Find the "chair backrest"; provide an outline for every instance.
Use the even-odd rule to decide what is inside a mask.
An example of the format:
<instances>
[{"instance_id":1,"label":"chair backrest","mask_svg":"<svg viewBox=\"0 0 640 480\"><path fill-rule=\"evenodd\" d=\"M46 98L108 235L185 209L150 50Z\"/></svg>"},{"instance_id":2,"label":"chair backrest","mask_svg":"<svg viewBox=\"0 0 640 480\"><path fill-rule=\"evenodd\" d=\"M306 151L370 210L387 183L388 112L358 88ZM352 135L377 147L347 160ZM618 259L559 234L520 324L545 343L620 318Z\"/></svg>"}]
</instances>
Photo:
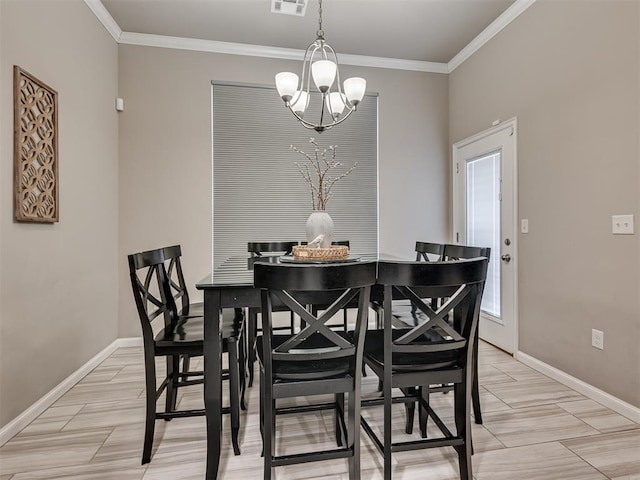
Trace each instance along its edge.
<instances>
[{"instance_id":1,"label":"chair backrest","mask_svg":"<svg viewBox=\"0 0 640 480\"><path fill-rule=\"evenodd\" d=\"M190 301L188 291L184 277L181 262L181 245L175 245L162 248L165 264L165 268L167 279L174 302L179 308L183 315L188 315Z\"/></svg>"},{"instance_id":2,"label":"chair backrest","mask_svg":"<svg viewBox=\"0 0 640 480\"><path fill-rule=\"evenodd\" d=\"M402 355L402 363L410 363L413 356L419 364L420 354L439 352L455 352L457 356L456 366L466 366L468 348L472 349L478 322L481 298L487 273L488 258L478 258L478 259L437 262L396 262L382 261L378 263L378 276L377 283L384 286L384 305L385 325L389 325L392 313L392 299L407 298L425 315L426 321L417 324L406 332L392 340L392 353ZM433 299L442 299L436 308L424 302L425 297ZM454 318L452 325L447 320L447 316Z\"/></svg>"},{"instance_id":3,"label":"chair backrest","mask_svg":"<svg viewBox=\"0 0 640 480\"><path fill-rule=\"evenodd\" d=\"M166 333L172 332L178 321L176 307L170 289L165 268L165 259L162 248L139 253L128 255L128 262L133 293L143 332L143 339L146 348L148 343L153 343L154 334L151 323L161 316L163 320Z\"/></svg>"},{"instance_id":4,"label":"chair backrest","mask_svg":"<svg viewBox=\"0 0 640 480\"><path fill-rule=\"evenodd\" d=\"M437 261L441 260L444 250L444 245L435 243L416 241L415 247L416 257L416 261L420 261L423 260L428 262L431 261ZM432 258L428 255L432 255L436 258Z\"/></svg>"},{"instance_id":5,"label":"chair backrest","mask_svg":"<svg viewBox=\"0 0 640 480\"><path fill-rule=\"evenodd\" d=\"M376 262L360 262L316 265L304 264L276 264L256 262L254 266L254 286L262 289L263 348L265 359L265 373L271 377L272 361L311 362L321 362L334 359L349 358L349 372L355 379L360 370L354 367L361 364L369 305L370 290L376 279ZM272 314L274 305L283 304L301 317L304 326L300 332L292 335L283 343L275 345L272 341ZM326 322L349 303L357 298L359 303L356 325L353 337L338 334L327 326ZM331 304L317 317L307 310L306 304ZM319 372L314 372L311 376L317 376Z\"/></svg>"},{"instance_id":6,"label":"chair backrest","mask_svg":"<svg viewBox=\"0 0 640 480\"><path fill-rule=\"evenodd\" d=\"M490 260L490 255L491 249L488 247L480 247L461 245L445 244L442 256L443 260L455 260L476 258L481 257L485 257Z\"/></svg>"},{"instance_id":7,"label":"chair backrest","mask_svg":"<svg viewBox=\"0 0 640 480\"><path fill-rule=\"evenodd\" d=\"M247 250L251 255L251 257L258 256L262 256L263 253L268 253L283 252L286 254L291 254L294 246L298 245L298 242L247 242Z\"/></svg>"}]
</instances>

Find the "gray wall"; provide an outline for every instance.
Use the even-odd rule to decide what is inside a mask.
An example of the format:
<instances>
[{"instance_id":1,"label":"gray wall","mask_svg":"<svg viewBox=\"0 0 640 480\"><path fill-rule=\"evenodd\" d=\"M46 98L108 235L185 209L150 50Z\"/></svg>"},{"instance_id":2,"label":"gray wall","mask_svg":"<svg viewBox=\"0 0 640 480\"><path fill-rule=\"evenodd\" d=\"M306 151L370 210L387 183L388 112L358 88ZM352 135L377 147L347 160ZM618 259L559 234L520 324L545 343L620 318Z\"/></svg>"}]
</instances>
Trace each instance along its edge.
<instances>
[{"instance_id":1,"label":"gray wall","mask_svg":"<svg viewBox=\"0 0 640 480\"><path fill-rule=\"evenodd\" d=\"M636 406L640 406L640 273L639 160L640 107L639 2L605 0L588 2L538 1L450 75L450 139L452 143L489 127L494 119L518 116L519 217L529 219L530 233L519 237L519 338L520 350ZM611 214L635 213L636 236L611 235ZM591 347L591 328L604 331L604 352Z\"/></svg>"},{"instance_id":2,"label":"gray wall","mask_svg":"<svg viewBox=\"0 0 640 480\"><path fill-rule=\"evenodd\" d=\"M211 270L211 117L210 84L212 80L272 85L276 73L283 70L298 70L300 62L133 46L119 45L119 93L125 100L125 110L120 116L120 312L120 336L139 336L139 329L126 272L126 254L173 243L182 244L186 282L191 286ZM428 208L446 204L448 195L448 84L447 75L344 66L340 70L343 79L356 74L367 78L367 90L379 93L380 246L383 251L410 256L417 238L439 241L446 239L448 231L447 211L443 208ZM192 288L193 297L197 297L199 292Z\"/></svg>"},{"instance_id":3,"label":"gray wall","mask_svg":"<svg viewBox=\"0 0 640 480\"><path fill-rule=\"evenodd\" d=\"M117 309L118 173L118 130L114 102L117 95L117 45L83 2L20 1L2 0L0 4L0 123L0 373L0 426L5 425L118 337ZM60 222L53 225L19 224L13 222L13 64L19 65L58 91L59 105L59 180Z\"/></svg>"}]
</instances>

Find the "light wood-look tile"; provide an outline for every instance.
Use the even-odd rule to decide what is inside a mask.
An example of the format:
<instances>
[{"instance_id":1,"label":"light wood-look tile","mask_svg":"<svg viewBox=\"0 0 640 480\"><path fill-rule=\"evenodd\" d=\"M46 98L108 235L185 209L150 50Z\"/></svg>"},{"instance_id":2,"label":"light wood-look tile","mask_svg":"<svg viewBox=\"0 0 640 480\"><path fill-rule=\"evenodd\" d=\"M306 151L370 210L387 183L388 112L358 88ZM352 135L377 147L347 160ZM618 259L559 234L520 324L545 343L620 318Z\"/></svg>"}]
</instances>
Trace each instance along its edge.
<instances>
[{"instance_id":1,"label":"light wood-look tile","mask_svg":"<svg viewBox=\"0 0 640 480\"><path fill-rule=\"evenodd\" d=\"M527 445L599 434L599 432L556 405L545 405L529 408L515 409L510 412L503 412L489 413L483 416L484 426L501 442L508 447Z\"/></svg>"},{"instance_id":2,"label":"light wood-look tile","mask_svg":"<svg viewBox=\"0 0 640 480\"><path fill-rule=\"evenodd\" d=\"M477 480L592 480L607 479L604 475L557 442L551 442L479 453L473 456L474 478Z\"/></svg>"},{"instance_id":3,"label":"light wood-look tile","mask_svg":"<svg viewBox=\"0 0 640 480\"><path fill-rule=\"evenodd\" d=\"M118 349L49 409L0 449L0 480L168 480L203 479L206 453L205 418L197 417L157 422L151 464L140 466L144 429L144 367L141 347ZM479 371L484 425L472 424L475 453L473 458L474 480L551 480L640 479L640 461L634 449L640 445L640 426L534 371L503 352L481 342ZM245 395L249 410L242 412L240 434L241 456L233 456L230 439L230 417L223 416L222 452L219 477L228 480L256 479L262 476L261 440L258 421L259 389L257 383ZM334 448L333 412L325 411L319 413L278 416L277 454L296 452L310 448ZM393 456L393 479L455 480L459 478L457 455L451 447L398 453ZM348 480L346 459L276 468L275 480ZM382 458L366 435L361 436L361 470L363 479L382 480ZM429 403L453 429L453 394L434 393ZM202 385L181 389L177 398L181 408L203 408ZM398 404L393 411L393 441L417 439L404 433L404 408ZM363 409L373 428L381 434L382 406ZM378 397L376 377L371 373L362 382L363 397ZM301 398L281 404L308 404L318 398ZM158 379L164 374L164 362L160 358L156 362ZM202 369L202 358L192 359L192 370ZM223 403L228 404L227 382L223 386ZM433 437L439 433L430 421L429 434Z\"/></svg>"},{"instance_id":4,"label":"light wood-look tile","mask_svg":"<svg viewBox=\"0 0 640 480\"><path fill-rule=\"evenodd\" d=\"M569 449L612 479L621 480L640 480L640 430L636 429L627 431L602 435L580 439L576 439L562 442Z\"/></svg>"},{"instance_id":5,"label":"light wood-look tile","mask_svg":"<svg viewBox=\"0 0 640 480\"><path fill-rule=\"evenodd\" d=\"M585 399L582 395L550 379L543 377L542 379L530 380L525 380L514 382L483 385L483 387L508 405L515 409L520 408L558 403Z\"/></svg>"},{"instance_id":6,"label":"light wood-look tile","mask_svg":"<svg viewBox=\"0 0 640 480\"><path fill-rule=\"evenodd\" d=\"M87 431L36 435L19 435L15 437L0 449L0 474L5 474L23 472L63 466L79 465L88 463L111 432L110 430L92 429Z\"/></svg>"},{"instance_id":7,"label":"light wood-look tile","mask_svg":"<svg viewBox=\"0 0 640 480\"><path fill-rule=\"evenodd\" d=\"M579 401L558 403L558 405L565 410L601 432L606 433L640 428L640 426L631 420L610 410L594 401L589 399Z\"/></svg>"}]
</instances>

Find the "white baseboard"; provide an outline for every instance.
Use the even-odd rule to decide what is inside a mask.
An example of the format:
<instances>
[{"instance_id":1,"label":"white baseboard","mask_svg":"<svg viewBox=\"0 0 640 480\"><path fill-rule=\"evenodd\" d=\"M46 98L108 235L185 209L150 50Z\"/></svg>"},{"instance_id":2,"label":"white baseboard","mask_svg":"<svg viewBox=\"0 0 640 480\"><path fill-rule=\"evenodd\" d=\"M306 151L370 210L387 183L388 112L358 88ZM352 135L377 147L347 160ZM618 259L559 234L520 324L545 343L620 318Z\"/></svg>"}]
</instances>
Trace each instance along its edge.
<instances>
[{"instance_id":1,"label":"white baseboard","mask_svg":"<svg viewBox=\"0 0 640 480\"><path fill-rule=\"evenodd\" d=\"M520 351L516 351L515 357L518 361L553 379L614 411L619 414L624 416L637 423L640 423L640 408L634 406L610 394L566 373L531 356Z\"/></svg>"},{"instance_id":2,"label":"white baseboard","mask_svg":"<svg viewBox=\"0 0 640 480\"><path fill-rule=\"evenodd\" d=\"M117 349L123 347L127 347L142 346L142 341L141 337L136 337L132 338L120 338L115 340L68 377L5 426L0 429L0 447L8 441L34 420L68 391Z\"/></svg>"}]
</instances>

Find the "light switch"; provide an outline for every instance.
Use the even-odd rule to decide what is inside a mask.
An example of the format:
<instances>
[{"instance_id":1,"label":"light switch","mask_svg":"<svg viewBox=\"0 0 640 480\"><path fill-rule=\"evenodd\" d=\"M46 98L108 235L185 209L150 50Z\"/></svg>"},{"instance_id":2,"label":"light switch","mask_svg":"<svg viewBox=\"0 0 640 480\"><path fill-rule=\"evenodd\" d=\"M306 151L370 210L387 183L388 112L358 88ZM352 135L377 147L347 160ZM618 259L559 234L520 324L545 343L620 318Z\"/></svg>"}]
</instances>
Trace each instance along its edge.
<instances>
[{"instance_id":1,"label":"light switch","mask_svg":"<svg viewBox=\"0 0 640 480\"><path fill-rule=\"evenodd\" d=\"M522 234L526 234L529 233L529 228L528 219L521 219L521 230L520 230Z\"/></svg>"},{"instance_id":2,"label":"light switch","mask_svg":"<svg viewBox=\"0 0 640 480\"><path fill-rule=\"evenodd\" d=\"M634 234L634 215L612 215L612 234Z\"/></svg>"}]
</instances>

